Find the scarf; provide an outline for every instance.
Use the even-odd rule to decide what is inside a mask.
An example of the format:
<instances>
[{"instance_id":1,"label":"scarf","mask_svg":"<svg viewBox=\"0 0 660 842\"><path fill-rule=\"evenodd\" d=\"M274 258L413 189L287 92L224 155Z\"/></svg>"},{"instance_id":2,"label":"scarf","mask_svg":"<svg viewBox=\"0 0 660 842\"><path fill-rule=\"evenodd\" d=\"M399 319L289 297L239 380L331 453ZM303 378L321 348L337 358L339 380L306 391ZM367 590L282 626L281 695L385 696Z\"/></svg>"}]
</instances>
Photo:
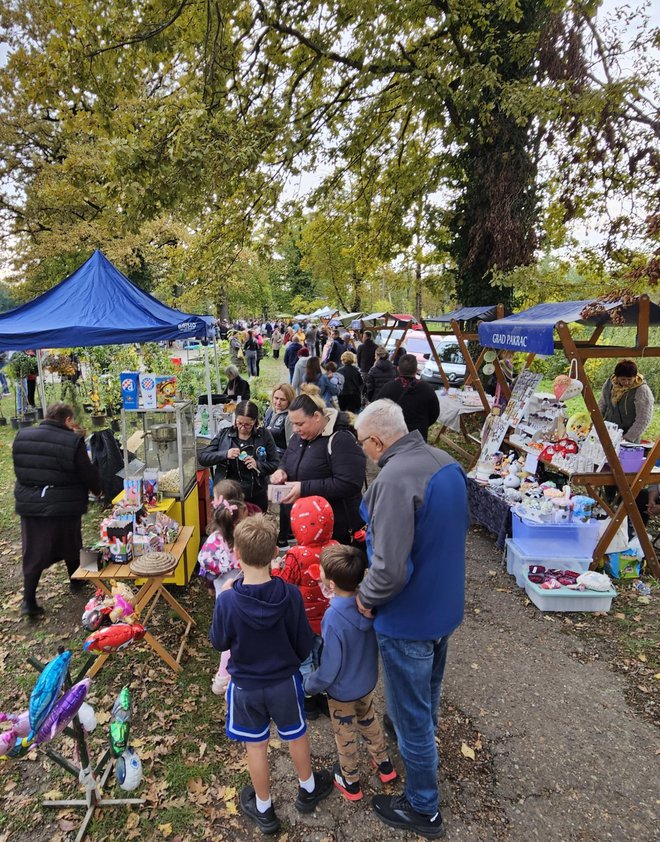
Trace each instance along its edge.
<instances>
[{"instance_id":1,"label":"scarf","mask_svg":"<svg viewBox=\"0 0 660 842\"><path fill-rule=\"evenodd\" d=\"M618 404L622 397L629 391L635 389L644 384L645 381L643 375L638 373L635 378L632 384L624 386L618 383L618 378L612 374L611 381L611 400L612 404Z\"/></svg>"}]
</instances>

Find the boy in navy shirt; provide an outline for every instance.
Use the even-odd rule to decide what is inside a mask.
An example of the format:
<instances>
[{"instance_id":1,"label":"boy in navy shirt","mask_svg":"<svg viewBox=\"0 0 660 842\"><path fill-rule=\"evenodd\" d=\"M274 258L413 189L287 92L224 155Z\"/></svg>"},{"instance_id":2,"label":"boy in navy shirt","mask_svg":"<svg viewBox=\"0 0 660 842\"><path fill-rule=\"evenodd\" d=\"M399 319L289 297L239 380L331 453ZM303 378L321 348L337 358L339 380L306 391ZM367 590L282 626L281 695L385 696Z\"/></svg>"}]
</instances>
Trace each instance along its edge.
<instances>
[{"instance_id":1,"label":"boy in navy shirt","mask_svg":"<svg viewBox=\"0 0 660 842\"><path fill-rule=\"evenodd\" d=\"M356 591L362 580L367 566L364 554L355 547L343 545L325 547L320 556L320 571L321 587L330 598L330 605L323 618L321 626L323 643L319 668L304 678L304 691L310 696L327 690L329 708L339 759L333 770L335 785L348 801L357 801L363 797L358 774L358 734L362 737L372 761L372 766L377 769L381 781L388 782L396 778L397 774L392 765L381 726L376 717L373 702L373 693L378 677L378 647L372 620L360 615L356 605Z\"/></svg>"},{"instance_id":2,"label":"boy in navy shirt","mask_svg":"<svg viewBox=\"0 0 660 842\"><path fill-rule=\"evenodd\" d=\"M252 786L245 787L240 794L240 808L265 834L276 833L281 826L271 802L267 753L271 721L275 722L280 739L288 742L291 756L299 778L299 787L295 805L300 812L308 813L332 791L332 777L328 769L313 773L304 712L304 695L298 667L311 651L313 638L299 590L278 578L271 579L270 564L277 555L277 528L262 515L257 515L238 523L234 535L234 548L244 574L217 598L210 635L211 642L218 651L231 650L229 667L230 681L227 692L228 709L226 732L228 737L245 743Z\"/></svg>"}]
</instances>

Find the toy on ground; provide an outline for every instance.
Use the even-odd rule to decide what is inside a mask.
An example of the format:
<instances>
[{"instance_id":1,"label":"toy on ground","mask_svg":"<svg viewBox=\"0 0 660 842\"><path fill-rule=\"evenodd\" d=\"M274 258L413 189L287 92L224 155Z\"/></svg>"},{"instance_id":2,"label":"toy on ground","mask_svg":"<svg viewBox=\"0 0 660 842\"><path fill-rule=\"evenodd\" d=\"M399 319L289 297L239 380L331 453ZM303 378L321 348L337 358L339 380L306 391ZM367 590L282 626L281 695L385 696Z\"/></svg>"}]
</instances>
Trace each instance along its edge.
<instances>
[{"instance_id":1,"label":"toy on ground","mask_svg":"<svg viewBox=\"0 0 660 842\"><path fill-rule=\"evenodd\" d=\"M72 654L69 650L58 655L48 663L39 676L31 695L29 705L29 712L30 732L24 740L24 746L33 741L39 729L50 712L56 701L65 680Z\"/></svg>"},{"instance_id":2,"label":"toy on ground","mask_svg":"<svg viewBox=\"0 0 660 842\"><path fill-rule=\"evenodd\" d=\"M29 716L29 712L27 710L18 715L12 714L0 713L0 722L9 721L17 736L24 737L28 735L30 731Z\"/></svg>"},{"instance_id":3,"label":"toy on ground","mask_svg":"<svg viewBox=\"0 0 660 842\"><path fill-rule=\"evenodd\" d=\"M53 707L41 726L35 738L35 743L39 745L55 738L64 730L78 712L89 690L91 683L91 678L85 678L66 691Z\"/></svg>"},{"instance_id":4,"label":"toy on ground","mask_svg":"<svg viewBox=\"0 0 660 842\"><path fill-rule=\"evenodd\" d=\"M99 629L88 636L83 645L84 651L94 653L116 652L125 648L133 642L142 639L146 632L146 628L137 622L132 625L125 623L118 623L113 625Z\"/></svg>"},{"instance_id":5,"label":"toy on ground","mask_svg":"<svg viewBox=\"0 0 660 842\"><path fill-rule=\"evenodd\" d=\"M12 727L11 729L0 734L0 758L6 757L8 753L14 746L17 739L17 735L15 729Z\"/></svg>"}]
</instances>

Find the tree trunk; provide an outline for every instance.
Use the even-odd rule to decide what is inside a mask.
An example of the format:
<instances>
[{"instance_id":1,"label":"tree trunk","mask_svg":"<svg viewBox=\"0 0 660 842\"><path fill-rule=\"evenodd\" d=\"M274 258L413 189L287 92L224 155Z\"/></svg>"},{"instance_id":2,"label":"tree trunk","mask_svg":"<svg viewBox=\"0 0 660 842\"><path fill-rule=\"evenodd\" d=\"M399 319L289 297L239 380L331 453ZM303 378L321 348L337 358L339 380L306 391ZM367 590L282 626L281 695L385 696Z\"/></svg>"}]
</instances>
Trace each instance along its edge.
<instances>
[{"instance_id":1,"label":"tree trunk","mask_svg":"<svg viewBox=\"0 0 660 842\"><path fill-rule=\"evenodd\" d=\"M422 269L421 264L418 259L415 264L415 297L414 312L417 322L420 322L422 315Z\"/></svg>"}]
</instances>

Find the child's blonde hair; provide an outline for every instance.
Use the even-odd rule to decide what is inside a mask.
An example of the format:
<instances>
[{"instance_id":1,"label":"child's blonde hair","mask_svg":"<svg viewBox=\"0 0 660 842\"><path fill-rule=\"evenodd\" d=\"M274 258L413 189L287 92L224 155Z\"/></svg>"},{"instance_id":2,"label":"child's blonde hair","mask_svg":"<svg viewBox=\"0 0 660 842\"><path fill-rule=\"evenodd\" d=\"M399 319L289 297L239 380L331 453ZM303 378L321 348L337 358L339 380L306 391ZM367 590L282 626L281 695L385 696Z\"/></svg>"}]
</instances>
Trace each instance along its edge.
<instances>
[{"instance_id":1,"label":"child's blonde hair","mask_svg":"<svg viewBox=\"0 0 660 842\"><path fill-rule=\"evenodd\" d=\"M274 523L262 515L255 515L240 521L234 533L234 546L241 563L249 567L263 568L269 565L277 553L277 538L278 530Z\"/></svg>"}]
</instances>

